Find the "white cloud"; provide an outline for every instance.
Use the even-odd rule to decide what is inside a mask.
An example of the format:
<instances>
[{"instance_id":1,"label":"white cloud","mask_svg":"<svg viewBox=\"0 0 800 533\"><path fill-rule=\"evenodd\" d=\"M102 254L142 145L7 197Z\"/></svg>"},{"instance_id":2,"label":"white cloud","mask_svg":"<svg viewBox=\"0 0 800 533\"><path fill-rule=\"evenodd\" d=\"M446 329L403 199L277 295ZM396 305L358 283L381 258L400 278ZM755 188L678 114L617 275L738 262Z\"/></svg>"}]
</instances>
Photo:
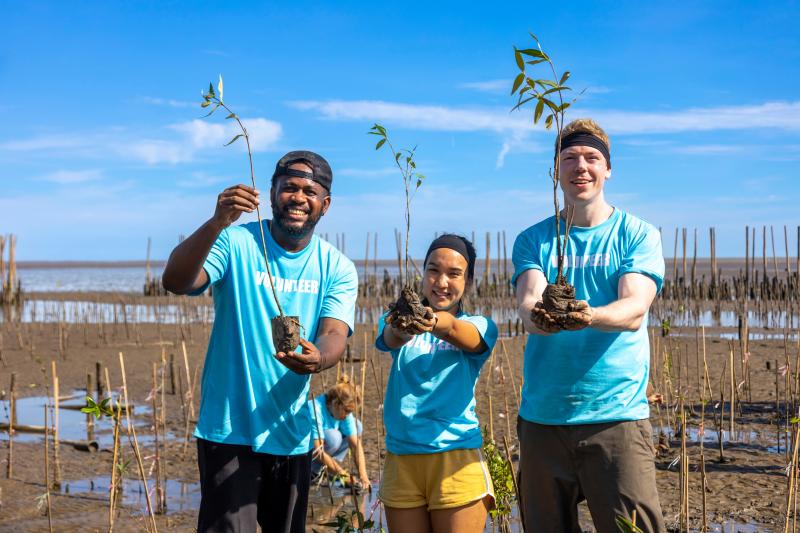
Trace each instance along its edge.
<instances>
[{"instance_id":1,"label":"white cloud","mask_svg":"<svg viewBox=\"0 0 800 533\"><path fill-rule=\"evenodd\" d=\"M64 185L84 183L100 179L103 175L103 171L96 169L91 170L60 170L45 175L40 178L41 180Z\"/></svg>"},{"instance_id":2,"label":"white cloud","mask_svg":"<svg viewBox=\"0 0 800 533\"><path fill-rule=\"evenodd\" d=\"M672 148L671 151L682 154L693 155L714 155L734 153L738 153L744 151L747 147L736 145L708 144L706 145L692 145L676 147Z\"/></svg>"},{"instance_id":3,"label":"white cloud","mask_svg":"<svg viewBox=\"0 0 800 533\"><path fill-rule=\"evenodd\" d=\"M491 93L505 93L510 91L511 85L507 79L496 79L494 80L472 82L466 82L458 85L459 88Z\"/></svg>"},{"instance_id":4,"label":"white cloud","mask_svg":"<svg viewBox=\"0 0 800 533\"><path fill-rule=\"evenodd\" d=\"M213 122L197 119L169 125L164 128L165 134L157 137L137 134L131 131L119 130L85 134L77 133L70 135L50 135L15 141L10 141L0 144L0 150L20 152L44 152L50 155L57 154L69 157L78 155L99 158L115 155L152 165L161 164L173 165L194 160L200 152L212 149L220 149L240 131L234 121ZM260 117L241 119L248 129L253 152L272 150L283 134L280 123ZM245 151L244 138L236 142Z\"/></svg>"},{"instance_id":5,"label":"white cloud","mask_svg":"<svg viewBox=\"0 0 800 533\"><path fill-rule=\"evenodd\" d=\"M639 133L652 134L691 131L740 130L756 128L774 128L800 132L800 101L794 102L769 102L759 105L700 108L690 108L682 110L645 112L618 110L592 110L575 107L572 116L592 116L611 134L630 134ZM382 121L417 130L446 131L483 131L504 132L517 129L530 130L532 122L529 111L511 114L507 108L476 108L398 103L372 100L343 100L315 101L290 101L291 106L301 110L316 111L325 119L355 121Z\"/></svg>"},{"instance_id":6,"label":"white cloud","mask_svg":"<svg viewBox=\"0 0 800 533\"><path fill-rule=\"evenodd\" d=\"M173 99L169 99L153 97L142 97L141 101L147 104L161 106L167 106L169 107L180 108L199 107L199 103L195 102L183 101Z\"/></svg>"},{"instance_id":7,"label":"white cloud","mask_svg":"<svg viewBox=\"0 0 800 533\"><path fill-rule=\"evenodd\" d=\"M352 101L333 100L329 101L297 101L289 102L290 106L302 110L319 112L322 117L329 120L377 122L386 122L416 130L469 132L474 131L488 131L501 132L526 128L531 121L529 115L520 113L510 114L508 109L488 108L460 108L444 106L397 103L372 100L358 100Z\"/></svg>"},{"instance_id":8,"label":"white cloud","mask_svg":"<svg viewBox=\"0 0 800 533\"><path fill-rule=\"evenodd\" d=\"M86 139L74 134L72 135L63 134L65 135L47 135L21 140L7 141L0 144L0 149L11 151L33 151L62 150L83 147L86 143Z\"/></svg>"},{"instance_id":9,"label":"white cloud","mask_svg":"<svg viewBox=\"0 0 800 533\"><path fill-rule=\"evenodd\" d=\"M385 168L371 169L349 168L343 168L336 171L337 175L346 177L363 178L372 178L393 175L399 173L399 169L395 167L383 167Z\"/></svg>"}]
</instances>

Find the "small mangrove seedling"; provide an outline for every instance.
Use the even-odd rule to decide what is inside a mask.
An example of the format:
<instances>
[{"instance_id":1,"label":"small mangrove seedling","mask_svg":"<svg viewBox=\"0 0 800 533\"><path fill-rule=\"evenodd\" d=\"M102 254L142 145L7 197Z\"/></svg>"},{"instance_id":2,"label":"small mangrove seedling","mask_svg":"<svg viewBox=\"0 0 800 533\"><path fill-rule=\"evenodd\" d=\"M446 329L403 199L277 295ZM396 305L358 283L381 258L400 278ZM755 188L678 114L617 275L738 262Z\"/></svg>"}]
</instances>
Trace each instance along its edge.
<instances>
[{"instance_id":1,"label":"small mangrove seedling","mask_svg":"<svg viewBox=\"0 0 800 533\"><path fill-rule=\"evenodd\" d=\"M405 200L405 235L403 272L401 272L401 291L397 300L388 306L388 320L396 327L401 330L408 329L417 319L432 319L413 287L409 269L409 242L411 222L411 203L416 192L423 183L425 176L418 172L414 157L417 148L396 150L389 138L386 128L376 123L367 133L380 137L374 149L379 150L385 146L391 151L394 162L401 174L404 186Z\"/></svg>"},{"instance_id":2,"label":"small mangrove seedling","mask_svg":"<svg viewBox=\"0 0 800 533\"><path fill-rule=\"evenodd\" d=\"M511 93L517 95L518 100L512 111L516 110L531 102L535 102L533 118L534 124L538 124L543 115L546 129L550 130L554 125L557 134L553 169L549 172L553 186L553 202L555 214L555 227L558 267L556 280L548 284L543 293L542 305L561 327L569 327L573 320L570 316L575 300L575 288L567 282L565 275L565 261L574 211L574 206L564 206L565 228L563 238L561 234L561 212L558 199L558 189L560 174L559 156L562 132L565 125L566 111L575 100L565 102L564 95L572 89L565 85L570 76L570 72L566 71L559 77L549 55L544 52L537 37L530 33L537 47L525 49L514 48L515 59L519 72L513 83ZM553 77L553 79L529 77L527 68L545 63Z\"/></svg>"},{"instance_id":3,"label":"small mangrove seedling","mask_svg":"<svg viewBox=\"0 0 800 533\"><path fill-rule=\"evenodd\" d=\"M279 301L269 264L268 255L262 220L258 204L256 210L267 276L273 297L280 315L271 319L272 337L276 352L289 353L295 351L299 344L301 327L298 316L286 316ZM202 108L212 107L205 117L212 115L219 107L228 112L225 120L235 120L241 132L233 137L225 146L231 145L241 138L245 139L248 156L252 187L256 190L256 185L252 152L249 134L246 128L237 114L233 112L223 100L223 79L220 75L217 89L218 93L214 91L213 83L209 83L208 92L202 94L203 100L200 104Z\"/></svg>"},{"instance_id":4,"label":"small mangrove seedling","mask_svg":"<svg viewBox=\"0 0 800 533\"><path fill-rule=\"evenodd\" d=\"M501 533L511 533L511 516L513 507L516 500L516 494L514 484L514 477L511 464L501 453L486 427L483 427L483 436L482 454L485 460L493 484L495 496L495 507L489 511L492 521Z\"/></svg>"}]
</instances>

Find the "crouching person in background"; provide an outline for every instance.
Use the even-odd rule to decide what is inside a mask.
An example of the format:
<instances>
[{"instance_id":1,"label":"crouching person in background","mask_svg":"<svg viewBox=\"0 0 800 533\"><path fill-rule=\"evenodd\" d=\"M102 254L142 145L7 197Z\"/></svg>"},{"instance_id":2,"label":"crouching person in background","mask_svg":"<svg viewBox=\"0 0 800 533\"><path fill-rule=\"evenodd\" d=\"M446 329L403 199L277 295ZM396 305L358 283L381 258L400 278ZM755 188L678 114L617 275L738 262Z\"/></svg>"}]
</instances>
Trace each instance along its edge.
<instances>
[{"instance_id":1,"label":"crouching person in background","mask_svg":"<svg viewBox=\"0 0 800 533\"><path fill-rule=\"evenodd\" d=\"M312 438L314 453L311 467L312 484L318 482L326 472L330 475L342 477L346 483L354 485L358 489L370 489L370 482L367 472L363 446L361 439L362 423L354 417L354 413L359 402L358 388L347 382L345 377L345 381L341 381L326 392L309 401L308 405L312 419ZM357 476L350 473L342 464L349 450L353 455L353 460L358 472Z\"/></svg>"}]
</instances>

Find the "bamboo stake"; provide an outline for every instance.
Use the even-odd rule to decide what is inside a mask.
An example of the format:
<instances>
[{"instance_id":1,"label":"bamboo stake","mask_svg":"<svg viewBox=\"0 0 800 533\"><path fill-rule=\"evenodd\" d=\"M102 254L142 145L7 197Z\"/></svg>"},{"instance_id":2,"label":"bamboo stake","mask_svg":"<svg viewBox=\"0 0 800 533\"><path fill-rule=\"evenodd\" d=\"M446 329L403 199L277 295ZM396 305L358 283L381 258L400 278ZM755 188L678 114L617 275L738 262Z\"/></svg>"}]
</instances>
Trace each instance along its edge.
<instances>
[{"instance_id":1,"label":"bamboo stake","mask_svg":"<svg viewBox=\"0 0 800 533\"><path fill-rule=\"evenodd\" d=\"M506 364L509 370L509 374L511 378L513 389L518 411L521 404L520 392L516 384L515 374L511 365L509 355L507 350L505 341L499 339L503 352L504 357L506 361Z\"/></svg>"},{"instance_id":2,"label":"bamboo stake","mask_svg":"<svg viewBox=\"0 0 800 533\"><path fill-rule=\"evenodd\" d=\"M189 405L190 418L194 419L195 415L194 410L192 394L193 387L189 369L188 356L186 345L184 341L182 341L181 344L183 355L186 376L187 390L187 396L186 400Z\"/></svg>"},{"instance_id":3,"label":"bamboo stake","mask_svg":"<svg viewBox=\"0 0 800 533\"><path fill-rule=\"evenodd\" d=\"M86 415L87 441L90 442L94 440L94 416L88 413ZM94 398L93 394L92 385L92 381L93 381L91 373L87 373L87 377L86 394L88 398ZM97 403L99 403L99 397L98 395Z\"/></svg>"},{"instance_id":4,"label":"bamboo stake","mask_svg":"<svg viewBox=\"0 0 800 533\"><path fill-rule=\"evenodd\" d=\"M55 359L51 363L51 368L53 384L53 435L54 456L53 473L53 486L58 489L61 485L60 455L59 450L60 446L59 441L59 382Z\"/></svg>"},{"instance_id":5,"label":"bamboo stake","mask_svg":"<svg viewBox=\"0 0 800 533\"><path fill-rule=\"evenodd\" d=\"M49 433L47 429L48 427L48 415L47 411L48 407L45 403L44 410L45 442L44 443L44 460L45 482L45 492L49 532L53 533L52 518L52 513L50 493L49 466Z\"/></svg>"},{"instance_id":6,"label":"bamboo stake","mask_svg":"<svg viewBox=\"0 0 800 533\"><path fill-rule=\"evenodd\" d=\"M13 446L14 426L16 422L16 373L11 373L10 379L9 398L9 414L8 437L8 449L6 475L7 480L13 478Z\"/></svg>"},{"instance_id":7,"label":"bamboo stake","mask_svg":"<svg viewBox=\"0 0 800 533\"><path fill-rule=\"evenodd\" d=\"M148 531L157 532L157 526L151 502L146 475L139 448L134 425L130 421L130 407L128 399L128 393L123 353L119 351L119 357L123 386L123 394L126 418L126 428L129 440L132 445L141 481L144 491L148 515L152 529L148 528Z\"/></svg>"},{"instance_id":8,"label":"bamboo stake","mask_svg":"<svg viewBox=\"0 0 800 533\"><path fill-rule=\"evenodd\" d=\"M152 362L152 381L153 389L151 395L151 406L153 419L154 435L155 457L156 493L156 508L155 513L162 514L166 511L162 506L164 494L164 488L162 484L161 458L159 436L158 394L157 367L157 363Z\"/></svg>"}]
</instances>

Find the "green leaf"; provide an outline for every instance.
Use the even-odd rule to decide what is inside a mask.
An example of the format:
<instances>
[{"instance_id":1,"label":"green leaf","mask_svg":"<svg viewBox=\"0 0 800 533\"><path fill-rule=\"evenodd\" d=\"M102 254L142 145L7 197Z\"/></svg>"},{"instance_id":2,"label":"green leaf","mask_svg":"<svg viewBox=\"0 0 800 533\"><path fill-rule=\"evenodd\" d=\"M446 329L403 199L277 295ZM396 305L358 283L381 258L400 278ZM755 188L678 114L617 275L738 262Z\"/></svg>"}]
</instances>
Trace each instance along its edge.
<instances>
[{"instance_id":1,"label":"green leaf","mask_svg":"<svg viewBox=\"0 0 800 533\"><path fill-rule=\"evenodd\" d=\"M525 62L530 65L535 65L547 61L544 59L538 59L534 60L532 60Z\"/></svg>"},{"instance_id":2,"label":"green leaf","mask_svg":"<svg viewBox=\"0 0 800 533\"><path fill-rule=\"evenodd\" d=\"M519 70L524 72L525 68L525 63L519 50L515 48L515 57L517 65L519 69Z\"/></svg>"},{"instance_id":3,"label":"green leaf","mask_svg":"<svg viewBox=\"0 0 800 533\"><path fill-rule=\"evenodd\" d=\"M536 105L534 115L534 123L538 123L541 117L542 113L544 109L544 101L540 99Z\"/></svg>"},{"instance_id":4,"label":"green leaf","mask_svg":"<svg viewBox=\"0 0 800 533\"><path fill-rule=\"evenodd\" d=\"M222 101L223 99L223 79L221 73L219 76L218 88L219 94L219 100Z\"/></svg>"},{"instance_id":5,"label":"green leaf","mask_svg":"<svg viewBox=\"0 0 800 533\"><path fill-rule=\"evenodd\" d=\"M543 101L553 112L554 113L558 113L559 111L558 107L555 103L550 100L545 98L541 98L540 101Z\"/></svg>"},{"instance_id":6,"label":"green leaf","mask_svg":"<svg viewBox=\"0 0 800 533\"><path fill-rule=\"evenodd\" d=\"M520 72L522 73L518 74L513 83L511 94L514 94L523 82L525 80L525 76L524 72Z\"/></svg>"},{"instance_id":7,"label":"green leaf","mask_svg":"<svg viewBox=\"0 0 800 533\"><path fill-rule=\"evenodd\" d=\"M570 87L562 86L557 86L549 89L548 89L542 93L542 96L550 94L555 92L559 92L571 90L571 88Z\"/></svg>"},{"instance_id":8,"label":"green leaf","mask_svg":"<svg viewBox=\"0 0 800 533\"><path fill-rule=\"evenodd\" d=\"M531 32L529 32L529 34L537 43L537 44L539 43L539 39Z\"/></svg>"},{"instance_id":9,"label":"green leaf","mask_svg":"<svg viewBox=\"0 0 800 533\"><path fill-rule=\"evenodd\" d=\"M209 83L209 90L208 95L213 98L215 95L214 89L212 83Z\"/></svg>"},{"instance_id":10,"label":"green leaf","mask_svg":"<svg viewBox=\"0 0 800 533\"><path fill-rule=\"evenodd\" d=\"M238 118L236 114L235 113L231 113L225 117L226 119L237 118Z\"/></svg>"},{"instance_id":11,"label":"green leaf","mask_svg":"<svg viewBox=\"0 0 800 533\"><path fill-rule=\"evenodd\" d=\"M416 186L417 189L421 186L422 182L422 180L421 179L417 179Z\"/></svg>"},{"instance_id":12,"label":"green leaf","mask_svg":"<svg viewBox=\"0 0 800 533\"><path fill-rule=\"evenodd\" d=\"M562 112L572 105L568 102L565 102L558 107L559 112Z\"/></svg>"},{"instance_id":13,"label":"green leaf","mask_svg":"<svg viewBox=\"0 0 800 533\"><path fill-rule=\"evenodd\" d=\"M559 85L563 85L571 75L570 71L565 71L562 76L559 82Z\"/></svg>"},{"instance_id":14,"label":"green leaf","mask_svg":"<svg viewBox=\"0 0 800 533\"><path fill-rule=\"evenodd\" d=\"M375 147L376 150L380 149L386 141L386 139L384 138L379 140Z\"/></svg>"},{"instance_id":15,"label":"green leaf","mask_svg":"<svg viewBox=\"0 0 800 533\"><path fill-rule=\"evenodd\" d=\"M211 102L209 100L205 100L200 104L202 109L209 106Z\"/></svg>"},{"instance_id":16,"label":"green leaf","mask_svg":"<svg viewBox=\"0 0 800 533\"><path fill-rule=\"evenodd\" d=\"M511 110L512 112L518 109L528 102L536 98L535 96L531 96L524 99L520 99L520 100Z\"/></svg>"},{"instance_id":17,"label":"green leaf","mask_svg":"<svg viewBox=\"0 0 800 533\"><path fill-rule=\"evenodd\" d=\"M545 120L545 128L549 130L552 126L554 117L555 116L551 114L550 116L549 114Z\"/></svg>"},{"instance_id":18,"label":"green leaf","mask_svg":"<svg viewBox=\"0 0 800 533\"><path fill-rule=\"evenodd\" d=\"M547 60L547 56L541 50L537 49L526 49L518 51L522 54L524 54L529 56L536 57L543 60Z\"/></svg>"},{"instance_id":19,"label":"green leaf","mask_svg":"<svg viewBox=\"0 0 800 533\"><path fill-rule=\"evenodd\" d=\"M402 157L402 153L401 152L397 152L395 155L396 162L399 162L400 157Z\"/></svg>"},{"instance_id":20,"label":"green leaf","mask_svg":"<svg viewBox=\"0 0 800 533\"><path fill-rule=\"evenodd\" d=\"M550 80L546 79L537 80L537 81L542 87L546 86L555 87L558 85L556 83Z\"/></svg>"},{"instance_id":21,"label":"green leaf","mask_svg":"<svg viewBox=\"0 0 800 533\"><path fill-rule=\"evenodd\" d=\"M205 117L202 118L205 118L211 115L216 111L219 106L219 104L216 104L211 110L210 112L203 116Z\"/></svg>"},{"instance_id":22,"label":"green leaf","mask_svg":"<svg viewBox=\"0 0 800 533\"><path fill-rule=\"evenodd\" d=\"M223 146L227 146L238 140L240 138L244 136L244 134L239 134L237 135L227 143Z\"/></svg>"}]
</instances>

